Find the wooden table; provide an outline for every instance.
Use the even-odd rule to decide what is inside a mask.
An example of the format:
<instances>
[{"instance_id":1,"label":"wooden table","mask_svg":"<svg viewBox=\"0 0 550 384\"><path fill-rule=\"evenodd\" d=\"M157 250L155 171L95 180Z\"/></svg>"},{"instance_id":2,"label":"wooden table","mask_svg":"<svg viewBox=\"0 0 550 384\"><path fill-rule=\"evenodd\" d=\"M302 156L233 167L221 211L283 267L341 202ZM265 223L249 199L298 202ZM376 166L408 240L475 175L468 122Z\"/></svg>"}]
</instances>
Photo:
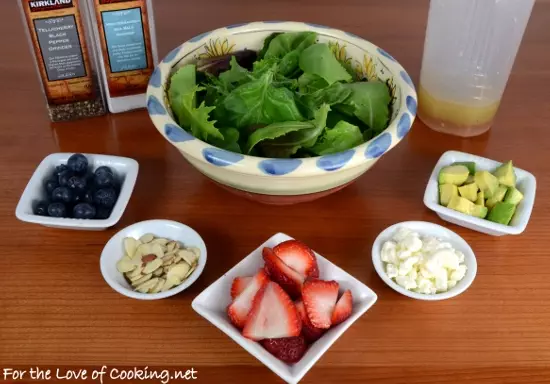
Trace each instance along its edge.
<instances>
[{"instance_id":1,"label":"wooden table","mask_svg":"<svg viewBox=\"0 0 550 384\"><path fill-rule=\"evenodd\" d=\"M74 369L125 366L167 367L172 370L194 368L201 383L281 383L273 373L191 309L191 299L271 235L280 230L302 240L372 288L380 296L373 308L345 333L304 378L303 383L457 383L461 380L484 383L550 383L550 258L548 254L550 215L550 164L549 160L550 84L550 0L537 1L493 130L481 137L465 140L432 132L417 119L409 136L352 186L319 201L288 207L264 206L234 197L195 171L170 144L157 133L144 110L69 123L50 124L14 0L1 2L0 106L0 236L3 245L0 272L0 368L61 367ZM451 148L503 160L510 158L519 166L534 173L538 181L537 202L525 234L497 238L450 226L470 243L476 253L479 267L475 283L465 294L445 302L422 302L409 299L389 289L376 275L370 259L372 242L378 233L391 224L406 220L442 221L421 204L427 177L440 154ZM201 1L157 0L155 9L160 55L202 31L238 22L266 19L291 19L326 24L358 34L387 49L418 80L428 5L427 0L338 0L269 1L221 0ZM16 221L14 208L33 170L47 154L61 151L117 154L134 158L140 163L140 175L130 203L118 227L102 232L86 232L51 229ZM171 299L149 302L134 301L115 293L101 278L98 259L105 242L119 229L140 220L165 217L189 224L203 236L210 257L203 275L190 289Z\"/></svg>"}]
</instances>

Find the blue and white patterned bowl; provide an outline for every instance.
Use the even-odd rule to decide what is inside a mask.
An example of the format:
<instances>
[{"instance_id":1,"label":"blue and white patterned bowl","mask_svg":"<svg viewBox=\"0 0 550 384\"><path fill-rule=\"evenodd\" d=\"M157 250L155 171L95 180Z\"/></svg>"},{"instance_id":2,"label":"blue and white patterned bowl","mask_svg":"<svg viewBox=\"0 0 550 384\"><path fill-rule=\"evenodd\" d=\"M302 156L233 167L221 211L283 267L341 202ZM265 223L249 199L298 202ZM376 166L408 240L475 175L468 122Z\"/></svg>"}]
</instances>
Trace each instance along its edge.
<instances>
[{"instance_id":1,"label":"blue and white patterned bowl","mask_svg":"<svg viewBox=\"0 0 550 384\"><path fill-rule=\"evenodd\" d=\"M202 173L217 182L234 190L247 197L269 203L290 203L311 200L337 190L350 183L370 168L381 156L392 148L408 133L416 114L417 98L414 86L408 74L394 58L382 49L353 34L320 25L296 22L254 22L225 27L195 36L170 52L159 64L151 77L147 91L147 108L152 121L161 134L180 151L185 158ZM181 66L195 61L200 58L218 56L247 48L257 50L262 47L264 39L273 32L306 31L318 32L320 42L325 42L329 44L337 59L350 65L362 76L370 80L378 79L387 82L392 94L392 115L388 128L378 136L350 150L335 154L301 159L280 159L262 158L234 153L215 147L196 138L179 128L173 117L166 94L168 81L172 73Z\"/></svg>"}]
</instances>

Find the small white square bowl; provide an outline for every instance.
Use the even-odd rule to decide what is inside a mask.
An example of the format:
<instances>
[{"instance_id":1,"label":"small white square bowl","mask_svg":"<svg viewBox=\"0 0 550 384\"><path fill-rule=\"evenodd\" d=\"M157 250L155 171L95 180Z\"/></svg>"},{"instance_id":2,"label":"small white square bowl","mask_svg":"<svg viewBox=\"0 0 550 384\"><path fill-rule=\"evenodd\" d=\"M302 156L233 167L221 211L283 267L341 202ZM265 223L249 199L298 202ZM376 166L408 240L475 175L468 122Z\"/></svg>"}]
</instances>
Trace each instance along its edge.
<instances>
[{"instance_id":1,"label":"small white square bowl","mask_svg":"<svg viewBox=\"0 0 550 384\"><path fill-rule=\"evenodd\" d=\"M242 336L239 330L232 325L227 316L226 309L231 302L230 290L233 279L238 276L253 276L264 264L261 251L265 247L273 247L284 241L292 239L292 237L282 233L277 233L260 246L196 297L192 304L194 310L209 321L288 383L293 384L298 383L302 378L317 361L340 336L377 301L377 296L372 290L349 274L315 252L319 267L321 279L337 281L340 285L340 292L350 288L353 296L353 311L351 316L344 322L332 328L313 344L309 348L300 361L294 364L286 364L272 355L259 344Z\"/></svg>"},{"instance_id":2,"label":"small white square bowl","mask_svg":"<svg viewBox=\"0 0 550 384\"><path fill-rule=\"evenodd\" d=\"M57 165L66 164L72 153L53 153L44 158L35 171L28 183L22 195L16 208L16 217L21 221L40 224L48 227L81 230L103 230L115 225L120 219L128 203L136 182L139 166L134 159L124 157L94 154L83 154L88 159L89 165L92 169L102 166L110 166L121 181L121 189L116 203L108 219L87 219L59 218L35 215L33 211L33 204L44 197L44 181L54 170Z\"/></svg>"},{"instance_id":3,"label":"small white square bowl","mask_svg":"<svg viewBox=\"0 0 550 384\"><path fill-rule=\"evenodd\" d=\"M516 211L509 225L505 225L492 222L488 220L475 217L453 210L439 204L438 176L442 167L450 165L455 162L471 161L476 163L477 169L482 170L492 171L503 163L463 152L453 151L447 151L441 157L437 163L431 175L426 188L424 196L424 204L430 209L434 211L444 220L479 232L495 236L512 235L521 234L525 229L529 221L534 204L536 191L536 178L530 173L519 168L514 167L517 178L516 188L524 195L524 199L518 204Z\"/></svg>"}]
</instances>

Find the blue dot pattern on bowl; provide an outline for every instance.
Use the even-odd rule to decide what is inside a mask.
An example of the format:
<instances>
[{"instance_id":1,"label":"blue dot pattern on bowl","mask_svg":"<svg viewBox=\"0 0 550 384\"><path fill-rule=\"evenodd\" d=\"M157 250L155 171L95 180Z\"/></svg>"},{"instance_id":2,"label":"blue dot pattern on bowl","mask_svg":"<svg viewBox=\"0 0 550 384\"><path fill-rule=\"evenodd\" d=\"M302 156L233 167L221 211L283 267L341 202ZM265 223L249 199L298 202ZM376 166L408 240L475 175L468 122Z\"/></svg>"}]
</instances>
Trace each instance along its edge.
<instances>
[{"instance_id":1,"label":"blue dot pattern on bowl","mask_svg":"<svg viewBox=\"0 0 550 384\"><path fill-rule=\"evenodd\" d=\"M299 167L302 162L300 159L269 159L261 161L258 165L259 169L263 172L270 175L285 175L292 172Z\"/></svg>"},{"instance_id":2,"label":"blue dot pattern on bowl","mask_svg":"<svg viewBox=\"0 0 550 384\"><path fill-rule=\"evenodd\" d=\"M151 76L149 81L149 85L155 87L160 87L161 85L161 73L159 68L157 67L156 67Z\"/></svg>"},{"instance_id":3,"label":"blue dot pattern on bowl","mask_svg":"<svg viewBox=\"0 0 550 384\"><path fill-rule=\"evenodd\" d=\"M408 95L406 99L406 104L408 109L414 117L415 114L416 116L417 104L416 99L410 95Z\"/></svg>"},{"instance_id":4,"label":"blue dot pattern on bowl","mask_svg":"<svg viewBox=\"0 0 550 384\"><path fill-rule=\"evenodd\" d=\"M326 171L334 171L339 169L343 167L353 156L355 152L354 150L348 150L343 152L327 155L320 157L317 161L317 166L322 169Z\"/></svg>"},{"instance_id":5,"label":"blue dot pattern on bowl","mask_svg":"<svg viewBox=\"0 0 550 384\"><path fill-rule=\"evenodd\" d=\"M225 28L230 29L231 29L243 26L249 24L249 23L244 22L246 23L238 23L230 25Z\"/></svg>"},{"instance_id":6,"label":"blue dot pattern on bowl","mask_svg":"<svg viewBox=\"0 0 550 384\"><path fill-rule=\"evenodd\" d=\"M213 31L207 31L209 32L205 32L196 36L195 36L188 41L192 42L196 42L209 35Z\"/></svg>"},{"instance_id":7,"label":"blue dot pattern on bowl","mask_svg":"<svg viewBox=\"0 0 550 384\"><path fill-rule=\"evenodd\" d=\"M330 27L323 25L312 23L304 23L307 25L318 28L326 29L330 28Z\"/></svg>"},{"instance_id":8,"label":"blue dot pattern on bowl","mask_svg":"<svg viewBox=\"0 0 550 384\"><path fill-rule=\"evenodd\" d=\"M389 148L392 140L391 135L387 132L380 135L373 140L367 147L364 155L368 158L377 158L383 155Z\"/></svg>"},{"instance_id":9,"label":"blue dot pattern on bowl","mask_svg":"<svg viewBox=\"0 0 550 384\"><path fill-rule=\"evenodd\" d=\"M403 80L407 83L414 89L414 85L409 75L404 71L400 71L400 74Z\"/></svg>"},{"instance_id":10,"label":"blue dot pattern on bowl","mask_svg":"<svg viewBox=\"0 0 550 384\"><path fill-rule=\"evenodd\" d=\"M217 148L209 147L211 148L205 148L202 152L205 159L210 163L217 166L223 167L235 164L242 160L244 156L240 154Z\"/></svg>"},{"instance_id":11,"label":"blue dot pattern on bowl","mask_svg":"<svg viewBox=\"0 0 550 384\"><path fill-rule=\"evenodd\" d=\"M385 57L393 61L397 61L392 57L394 56L392 56L384 50L378 46L377 51Z\"/></svg>"},{"instance_id":12,"label":"blue dot pattern on bowl","mask_svg":"<svg viewBox=\"0 0 550 384\"><path fill-rule=\"evenodd\" d=\"M162 61L165 63L167 63L173 60L177 55L179 53L180 47L178 47L174 49L167 54Z\"/></svg>"},{"instance_id":13,"label":"blue dot pattern on bowl","mask_svg":"<svg viewBox=\"0 0 550 384\"><path fill-rule=\"evenodd\" d=\"M165 125L165 133L166 135L171 141L176 142L183 142L193 140L196 138L190 134L186 131L180 127L176 125L169 123Z\"/></svg>"},{"instance_id":14,"label":"blue dot pattern on bowl","mask_svg":"<svg viewBox=\"0 0 550 384\"><path fill-rule=\"evenodd\" d=\"M147 103L147 108L150 114L153 115L166 115L166 111L165 109L160 102L155 96L152 95L148 97Z\"/></svg>"},{"instance_id":15,"label":"blue dot pattern on bowl","mask_svg":"<svg viewBox=\"0 0 550 384\"><path fill-rule=\"evenodd\" d=\"M411 119L408 113L404 113L401 117L397 125L397 135L399 139L401 139L407 134L410 129L411 125Z\"/></svg>"}]
</instances>

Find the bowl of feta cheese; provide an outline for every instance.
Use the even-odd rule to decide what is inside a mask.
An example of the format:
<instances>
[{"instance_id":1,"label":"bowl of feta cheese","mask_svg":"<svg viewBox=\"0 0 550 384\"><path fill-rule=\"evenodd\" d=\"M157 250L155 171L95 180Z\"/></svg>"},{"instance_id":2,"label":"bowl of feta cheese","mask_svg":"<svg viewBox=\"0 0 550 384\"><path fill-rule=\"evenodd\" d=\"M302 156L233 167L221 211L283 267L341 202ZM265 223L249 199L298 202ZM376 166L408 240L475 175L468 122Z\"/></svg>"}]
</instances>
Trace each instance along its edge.
<instances>
[{"instance_id":1,"label":"bowl of feta cheese","mask_svg":"<svg viewBox=\"0 0 550 384\"><path fill-rule=\"evenodd\" d=\"M442 226L432 223L420 221L409 221L392 225L379 234L373 245L372 252L373 264L377 273L386 284L399 293L412 298L422 300L442 300L457 296L467 290L475 278L477 271L477 264L474 252L465 240L454 232Z\"/></svg>"}]
</instances>

